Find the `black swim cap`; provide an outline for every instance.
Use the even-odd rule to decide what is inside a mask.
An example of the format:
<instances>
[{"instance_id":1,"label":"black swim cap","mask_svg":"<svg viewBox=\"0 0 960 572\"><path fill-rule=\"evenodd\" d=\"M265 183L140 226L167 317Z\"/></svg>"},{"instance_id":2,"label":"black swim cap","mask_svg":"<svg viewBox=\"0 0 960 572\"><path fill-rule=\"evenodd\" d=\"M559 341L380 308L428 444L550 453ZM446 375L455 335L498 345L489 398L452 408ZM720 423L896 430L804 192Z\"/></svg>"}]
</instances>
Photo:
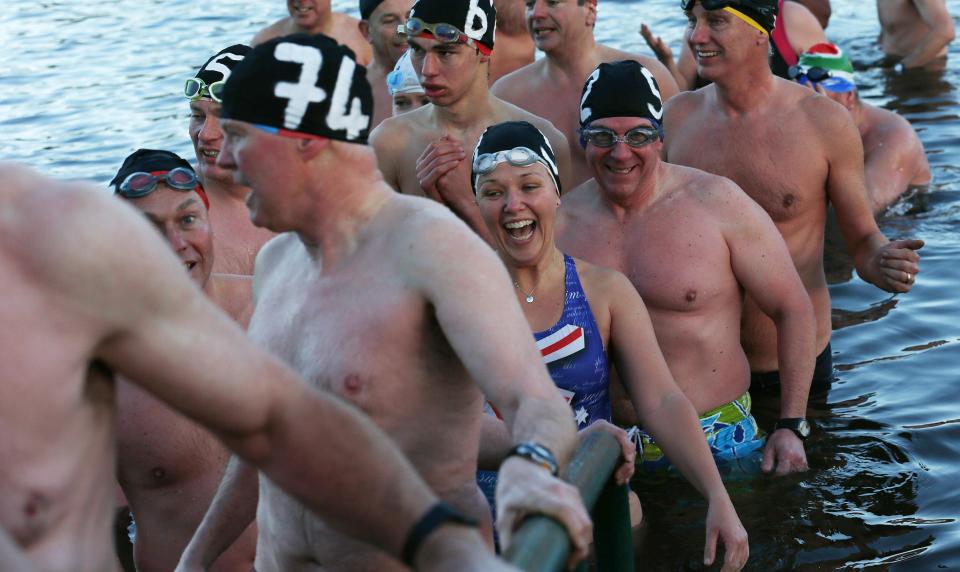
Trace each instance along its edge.
<instances>
[{"instance_id":1,"label":"black swim cap","mask_svg":"<svg viewBox=\"0 0 960 572\"><path fill-rule=\"evenodd\" d=\"M295 34L271 40L255 47L234 70L224 87L221 117L347 142L365 144L368 138L373 107L371 88L366 78L366 68L356 64L354 52L325 35Z\"/></svg>"},{"instance_id":2,"label":"black swim cap","mask_svg":"<svg viewBox=\"0 0 960 572\"><path fill-rule=\"evenodd\" d=\"M492 50L494 48L496 21L496 11L491 0L418 0L411 9L410 18L418 18L428 24L436 24L445 23L455 26L471 39L483 44Z\"/></svg>"},{"instance_id":3,"label":"black swim cap","mask_svg":"<svg viewBox=\"0 0 960 572\"><path fill-rule=\"evenodd\" d=\"M384 0L359 0L359 12L362 20L369 20L372 13Z\"/></svg>"},{"instance_id":4,"label":"black swim cap","mask_svg":"<svg viewBox=\"0 0 960 572\"><path fill-rule=\"evenodd\" d=\"M616 62L600 64L588 78L582 92L580 108L580 124L583 128L598 119L613 117L636 117L649 119L659 129L663 111L662 100L657 83L651 72L634 60L624 60Z\"/></svg>"},{"instance_id":5,"label":"black swim cap","mask_svg":"<svg viewBox=\"0 0 960 572\"><path fill-rule=\"evenodd\" d=\"M115 194L120 194L120 188L125 179L133 173L142 172L150 173L159 172L168 172L178 168L185 168L192 172L195 172L192 166L189 162L173 152L162 150L147 149L141 148L126 157L117 173L109 183ZM206 207L210 208L209 201L199 181L197 181L196 191Z\"/></svg>"},{"instance_id":6,"label":"black swim cap","mask_svg":"<svg viewBox=\"0 0 960 572\"><path fill-rule=\"evenodd\" d=\"M234 69L252 49L248 46L240 44L236 44L222 50L206 61L200 68L194 77L202 80L205 84L210 85L216 82L228 79Z\"/></svg>"},{"instance_id":7,"label":"black swim cap","mask_svg":"<svg viewBox=\"0 0 960 572\"><path fill-rule=\"evenodd\" d=\"M691 10L696 3L700 2L705 10L715 10L727 8L740 12L755 22L766 31L768 36L775 27L778 10L778 0L681 0L681 8L685 11Z\"/></svg>"},{"instance_id":8,"label":"black swim cap","mask_svg":"<svg viewBox=\"0 0 960 572\"><path fill-rule=\"evenodd\" d=\"M562 192L556 158L550 143L539 129L526 121L509 121L490 126L484 131L479 140L473 156L471 178L474 192L477 192L476 183L479 175L475 169L477 158L482 155L511 150L520 147L524 147L534 152L537 157L537 161L545 166L553 179L558 195Z\"/></svg>"}]
</instances>

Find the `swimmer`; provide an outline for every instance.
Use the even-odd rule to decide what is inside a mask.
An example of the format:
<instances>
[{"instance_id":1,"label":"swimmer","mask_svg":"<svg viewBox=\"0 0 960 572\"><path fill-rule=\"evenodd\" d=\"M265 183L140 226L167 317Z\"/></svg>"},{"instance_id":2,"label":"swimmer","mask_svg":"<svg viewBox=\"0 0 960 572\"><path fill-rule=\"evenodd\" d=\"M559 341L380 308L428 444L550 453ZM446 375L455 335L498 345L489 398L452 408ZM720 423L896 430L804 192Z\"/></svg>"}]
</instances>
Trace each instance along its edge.
<instances>
[{"instance_id":1,"label":"swimmer","mask_svg":"<svg viewBox=\"0 0 960 572\"><path fill-rule=\"evenodd\" d=\"M646 304L661 349L674 379L700 417L712 452L718 461L730 464L756 460L763 448L762 469L783 474L807 469L803 437L788 429L804 417L814 361L814 315L785 243L768 215L730 180L698 170L662 162L661 102L653 75L632 60L600 65L585 84L582 97L582 143L596 177L564 197L558 224L558 246L564 253L625 273ZM771 316L781 341L776 354L783 362L784 389L780 407L783 428L774 429L765 444L750 410L750 369L740 342L742 298L746 292L766 316ZM645 426L632 431L640 448L638 464L657 467L667 464L661 447ZM621 423L637 424L638 420L622 398L613 405ZM636 94L634 98L622 98L624 92Z\"/></svg>"},{"instance_id":2,"label":"swimmer","mask_svg":"<svg viewBox=\"0 0 960 572\"><path fill-rule=\"evenodd\" d=\"M216 162L224 138L219 124L220 108L220 90L236 65L251 48L238 44L225 48L208 59L198 70L194 77L187 79L184 86L184 94L189 102L190 117L188 130L197 160L197 169L201 182L211 206L208 213L210 224L217 230L213 235L214 247L217 253L212 272L222 275L252 276L255 257L261 246L274 235L270 232L254 227L250 222L245 202L250 189L235 182L231 173L217 167Z\"/></svg>"},{"instance_id":3,"label":"swimmer","mask_svg":"<svg viewBox=\"0 0 960 572\"><path fill-rule=\"evenodd\" d=\"M387 77L386 84L392 99L392 115L395 116L427 105L430 101L426 96L411 62L410 53L406 52L401 56L393 70Z\"/></svg>"},{"instance_id":4,"label":"swimmer","mask_svg":"<svg viewBox=\"0 0 960 572\"><path fill-rule=\"evenodd\" d=\"M791 74L796 81L841 104L848 110L860 134L864 150L866 185L873 212L878 214L908 190L929 185L931 174L922 142L908 121L897 113L865 103L859 97L854 75L854 68L845 54L835 44L817 44L801 56L798 65L791 69Z\"/></svg>"},{"instance_id":5,"label":"swimmer","mask_svg":"<svg viewBox=\"0 0 960 572\"><path fill-rule=\"evenodd\" d=\"M945 0L878 0L877 7L881 30L879 41L883 50L889 59L897 63L899 69L933 66L943 67L949 44L954 40L956 31L953 19Z\"/></svg>"},{"instance_id":6,"label":"swimmer","mask_svg":"<svg viewBox=\"0 0 960 572\"><path fill-rule=\"evenodd\" d=\"M587 78L600 63L628 59L638 61L655 76L662 91L661 97L666 100L677 92L677 86L669 71L653 57L625 52L599 43L595 40L594 29L597 18L598 0L526 0L527 27L538 49L544 52L544 57L499 80L492 88L495 95L549 121L566 136L572 164L572 179L566 188L571 189L592 177L590 170L578 141L579 116L578 97Z\"/></svg>"},{"instance_id":7,"label":"swimmer","mask_svg":"<svg viewBox=\"0 0 960 572\"><path fill-rule=\"evenodd\" d=\"M693 167L729 178L767 211L784 238L816 314L816 347L817 361L815 387L828 387L832 378L831 327L831 304L823 267L823 246L828 203L834 207L838 223L861 279L889 292L907 292L912 288L919 269L920 240L889 241L878 228L871 209L864 179L862 142L850 114L840 106L795 83L773 76L768 63L768 35L726 8L708 10L700 3L685 0L683 7L689 23L688 41L696 54L698 75L715 83L697 91L685 92L665 105L663 159L671 163ZM755 376L752 387L776 386L781 375L780 349L788 342L780 340L774 321L752 295L746 297L740 338ZM755 0L752 14L768 24L776 10L776 0ZM718 142L704 153L703 141Z\"/></svg>"},{"instance_id":8,"label":"swimmer","mask_svg":"<svg viewBox=\"0 0 960 572\"><path fill-rule=\"evenodd\" d=\"M253 222L281 234L260 252L255 279L255 309L248 334L302 373L315 388L349 402L389 434L435 492L456 511L443 518L474 522L492 545L490 512L475 482L483 397L496 405L507 420L515 450L501 465L501 477L514 495L499 499L501 530L513 528L515 517L541 511L558 517L572 533L576 555L585 554L592 525L576 490L555 477L577 443L573 422L536 352L519 308L489 303L512 293L507 273L490 249L446 209L430 201L398 194L383 182L367 140L373 98L364 73L347 50L326 36L293 35L261 44L246 57L226 84L223 111L226 142L219 163L253 188L248 202ZM388 554L340 534L324 519L304 514L303 506L266 477L250 488L247 468L238 465L236 473L229 470L213 506L256 506L259 535L255 568L261 572L330 569L403 570L407 568ZM223 539L207 536L225 525L213 511L205 519L184 557L204 553ZM297 85L316 86L314 92L288 89ZM281 64L288 61L318 62L317 66ZM244 522L226 522L227 528L246 526ZM336 481L353 480L346 471Z\"/></svg>"},{"instance_id":9,"label":"swimmer","mask_svg":"<svg viewBox=\"0 0 960 572\"><path fill-rule=\"evenodd\" d=\"M773 74L787 79L789 67L797 64L799 55L811 46L827 41L822 25L804 4L792 1L778 0L776 24L768 31L771 43L770 64ZM643 24L641 28L641 35L660 61L671 70L681 90L690 90L702 87L709 83L697 74L696 60L685 33L679 62L675 62L672 51L660 37L654 35L647 25Z\"/></svg>"},{"instance_id":10,"label":"swimmer","mask_svg":"<svg viewBox=\"0 0 960 572\"><path fill-rule=\"evenodd\" d=\"M370 138L378 158L379 167L387 183L404 194L429 197L447 206L488 242L492 240L481 218L471 190L469 155L484 129L490 125L511 120L525 120L540 128L557 151L561 178L568 182L570 164L568 148L563 135L546 120L492 95L487 80L491 53L494 49L495 9L489 0L419 0L414 6L406 30L413 66L432 105L383 121ZM436 36L431 30L444 32Z\"/></svg>"},{"instance_id":11,"label":"swimmer","mask_svg":"<svg viewBox=\"0 0 960 572\"><path fill-rule=\"evenodd\" d=\"M278 37L298 33L327 35L353 51L359 64L368 66L373 58L372 49L367 39L361 31L359 21L349 15L332 11L331 0L285 0L289 15L260 30L250 42L252 47ZM369 3L365 0L361 4Z\"/></svg>"},{"instance_id":12,"label":"swimmer","mask_svg":"<svg viewBox=\"0 0 960 572\"><path fill-rule=\"evenodd\" d=\"M212 434L167 406L137 385L118 376L116 387L117 419L117 480L129 505L135 523L131 537L138 572L172 571L203 515L205 507L215 492L229 455L226 448ZM251 278L213 274L214 257L213 230L209 221L206 193L189 163L172 152L141 149L126 158L111 184L113 192L139 210L160 233L204 294L244 328L252 311ZM253 563L257 535L253 526L211 567L212 571L249 571Z\"/></svg>"},{"instance_id":13,"label":"swimmer","mask_svg":"<svg viewBox=\"0 0 960 572\"><path fill-rule=\"evenodd\" d=\"M376 127L383 119L397 114L393 109L394 94L388 89L387 83L390 72L395 69L400 58L407 50L406 38L397 31L406 21L406 17L415 0L360 0L360 16L359 29L372 48L373 59L367 67L367 79L373 89L374 103L374 113L371 126Z\"/></svg>"},{"instance_id":14,"label":"swimmer","mask_svg":"<svg viewBox=\"0 0 960 572\"><path fill-rule=\"evenodd\" d=\"M114 513L115 415L113 372L123 376L215 433L226 445L341 531L399 558L412 530L438 507L436 497L398 450L394 442L353 407L313 389L278 360L257 347L230 318L214 305L188 276L184 266L142 214L129 205L85 184L52 181L26 168L7 163L0 165L0 272L4 277L5 296L0 299L0 418L4 445L0 450L0 527L34 568L46 572L115 571L112 531ZM447 522L424 537L414 555L417 569L483 571L502 568L474 528Z\"/></svg>"},{"instance_id":15,"label":"swimmer","mask_svg":"<svg viewBox=\"0 0 960 572\"><path fill-rule=\"evenodd\" d=\"M693 406L674 381L658 345L649 314L635 288L623 274L576 259L560 251L553 242L556 213L561 201L554 154L542 134L527 122L509 122L487 128L473 156L473 178L481 212L497 243L497 251L513 280L515 292L555 384L568 401L579 430L610 428L611 410L608 373L614 364L631 398L635 413L649 433L656 436L673 462L709 502L706 523L705 565L713 564L718 538L725 548L724 567L740 569L746 562L749 550L746 534L721 480ZM625 466L616 472L617 481L625 485L633 471L636 451L622 429L615 432L628 452Z\"/></svg>"}]
</instances>

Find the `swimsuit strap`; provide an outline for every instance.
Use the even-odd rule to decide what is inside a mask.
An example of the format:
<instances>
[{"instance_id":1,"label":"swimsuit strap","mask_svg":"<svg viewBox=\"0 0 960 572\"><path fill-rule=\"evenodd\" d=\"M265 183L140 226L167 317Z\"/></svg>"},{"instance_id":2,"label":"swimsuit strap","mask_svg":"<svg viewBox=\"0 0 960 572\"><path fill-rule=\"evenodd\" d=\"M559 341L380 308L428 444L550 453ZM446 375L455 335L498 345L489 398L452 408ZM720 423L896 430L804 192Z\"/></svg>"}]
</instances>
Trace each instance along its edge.
<instances>
[{"instance_id":1,"label":"swimsuit strap","mask_svg":"<svg viewBox=\"0 0 960 572\"><path fill-rule=\"evenodd\" d=\"M790 43L786 30L786 24L784 20L784 0L779 0L777 21L771 36L772 41L776 52L773 57L779 56L785 63L787 67L789 67L797 64L799 60Z\"/></svg>"}]
</instances>

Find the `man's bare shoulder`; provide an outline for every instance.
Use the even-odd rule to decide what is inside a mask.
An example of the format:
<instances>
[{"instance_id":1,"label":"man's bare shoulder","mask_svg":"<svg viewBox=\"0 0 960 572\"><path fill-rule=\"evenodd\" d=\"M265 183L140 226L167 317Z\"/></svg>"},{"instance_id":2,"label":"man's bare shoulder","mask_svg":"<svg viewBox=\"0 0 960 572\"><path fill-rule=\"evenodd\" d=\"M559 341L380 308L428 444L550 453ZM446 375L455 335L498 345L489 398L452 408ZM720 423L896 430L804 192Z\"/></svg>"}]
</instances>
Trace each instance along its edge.
<instances>
[{"instance_id":1,"label":"man's bare shoulder","mask_svg":"<svg viewBox=\"0 0 960 572\"><path fill-rule=\"evenodd\" d=\"M745 192L734 182L726 177L718 175L692 167L662 163L664 171L662 180L667 192L674 198L681 197L699 204L707 214L714 213L723 213L726 206L740 207L745 202L753 202Z\"/></svg>"},{"instance_id":2,"label":"man's bare shoulder","mask_svg":"<svg viewBox=\"0 0 960 572\"><path fill-rule=\"evenodd\" d=\"M396 116L388 117L377 126L370 135L370 143L378 153L389 152L398 152L408 147L411 141L424 138L424 134L429 131L429 126L433 124L433 113L434 107L431 103L419 108Z\"/></svg>"},{"instance_id":3,"label":"man's bare shoulder","mask_svg":"<svg viewBox=\"0 0 960 572\"><path fill-rule=\"evenodd\" d=\"M284 17L269 25L257 32L249 44L253 47L273 39L288 34L291 27L291 19L288 17Z\"/></svg>"},{"instance_id":4,"label":"man's bare shoulder","mask_svg":"<svg viewBox=\"0 0 960 572\"><path fill-rule=\"evenodd\" d=\"M669 100L664 102L664 122L681 120L707 104L711 101L715 87L714 83L699 89L682 91L673 96Z\"/></svg>"},{"instance_id":5,"label":"man's bare shoulder","mask_svg":"<svg viewBox=\"0 0 960 572\"><path fill-rule=\"evenodd\" d=\"M530 94L530 89L531 85L536 85L541 88L539 80L542 77L545 64L545 59L540 59L515 70L497 80L491 88L491 92L498 97L509 101L513 101L524 98Z\"/></svg>"},{"instance_id":6,"label":"man's bare shoulder","mask_svg":"<svg viewBox=\"0 0 960 572\"><path fill-rule=\"evenodd\" d=\"M675 80L668 68L661 63L657 58L641 54L634 53L621 50L604 45L598 45L601 61L606 63L623 60L631 60L636 61L649 70L653 75L657 81L664 101L671 99L679 90Z\"/></svg>"},{"instance_id":7,"label":"man's bare shoulder","mask_svg":"<svg viewBox=\"0 0 960 572\"><path fill-rule=\"evenodd\" d=\"M513 103L498 98L500 107L499 117L494 118L496 122L503 121L527 121L539 129L547 138L553 144L560 140L566 141L565 135L548 120L525 109Z\"/></svg>"}]
</instances>

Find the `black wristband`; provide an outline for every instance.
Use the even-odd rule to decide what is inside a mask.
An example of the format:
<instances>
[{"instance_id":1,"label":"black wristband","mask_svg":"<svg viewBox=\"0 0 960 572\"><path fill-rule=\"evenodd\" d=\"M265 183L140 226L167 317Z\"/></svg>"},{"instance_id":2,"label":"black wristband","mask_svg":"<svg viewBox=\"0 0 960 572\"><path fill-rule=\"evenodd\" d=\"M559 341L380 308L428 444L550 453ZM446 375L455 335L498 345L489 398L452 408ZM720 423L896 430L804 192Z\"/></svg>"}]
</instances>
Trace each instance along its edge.
<instances>
[{"instance_id":1,"label":"black wristband","mask_svg":"<svg viewBox=\"0 0 960 572\"><path fill-rule=\"evenodd\" d=\"M438 501L418 520L409 533L402 551L402 562L409 567L413 569L414 558L423 541L437 528L447 523L454 523L467 526L475 527L479 524L474 520L462 514L443 501Z\"/></svg>"},{"instance_id":2,"label":"black wristband","mask_svg":"<svg viewBox=\"0 0 960 572\"><path fill-rule=\"evenodd\" d=\"M538 443L532 442L524 442L515 446L507 453L506 458L517 456L524 458L531 462L547 469L553 476L557 476L559 471L559 466L552 452L544 446Z\"/></svg>"}]
</instances>

